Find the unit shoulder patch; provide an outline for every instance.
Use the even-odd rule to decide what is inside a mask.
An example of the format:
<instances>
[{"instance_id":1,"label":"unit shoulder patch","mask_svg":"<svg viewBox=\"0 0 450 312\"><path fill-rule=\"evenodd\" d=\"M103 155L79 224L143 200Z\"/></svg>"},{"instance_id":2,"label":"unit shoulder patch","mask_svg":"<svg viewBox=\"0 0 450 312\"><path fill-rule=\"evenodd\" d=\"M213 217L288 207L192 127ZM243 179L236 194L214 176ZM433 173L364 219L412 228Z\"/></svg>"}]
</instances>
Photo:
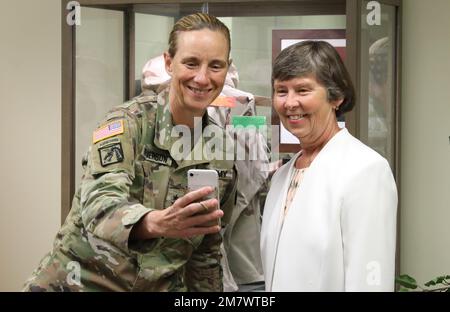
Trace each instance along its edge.
<instances>
[{"instance_id":1,"label":"unit shoulder patch","mask_svg":"<svg viewBox=\"0 0 450 312\"><path fill-rule=\"evenodd\" d=\"M115 144L104 147L98 149L100 158L101 165L104 167L113 164L123 162L124 158L124 155L121 143L115 143Z\"/></svg>"},{"instance_id":2,"label":"unit shoulder patch","mask_svg":"<svg viewBox=\"0 0 450 312\"><path fill-rule=\"evenodd\" d=\"M116 120L106 124L103 126L94 131L93 136L93 142L94 144L102 140L121 134L124 132L124 126L123 119L119 120Z\"/></svg>"},{"instance_id":3,"label":"unit shoulder patch","mask_svg":"<svg viewBox=\"0 0 450 312\"><path fill-rule=\"evenodd\" d=\"M107 139L98 143L98 146L101 148L118 143L120 143L121 142L119 138L109 138L111 139Z\"/></svg>"}]
</instances>

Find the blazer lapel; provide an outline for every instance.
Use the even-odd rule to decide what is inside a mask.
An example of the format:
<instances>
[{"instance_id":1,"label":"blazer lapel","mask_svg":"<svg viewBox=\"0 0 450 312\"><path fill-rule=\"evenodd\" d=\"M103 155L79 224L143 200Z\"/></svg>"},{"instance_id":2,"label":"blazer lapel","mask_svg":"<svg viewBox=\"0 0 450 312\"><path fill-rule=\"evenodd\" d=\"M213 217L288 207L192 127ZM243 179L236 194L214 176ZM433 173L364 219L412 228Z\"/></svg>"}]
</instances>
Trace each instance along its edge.
<instances>
[{"instance_id":1,"label":"blazer lapel","mask_svg":"<svg viewBox=\"0 0 450 312\"><path fill-rule=\"evenodd\" d=\"M264 217L266 218L264 234L265 244L265 250L263 251L263 255L267 260L265 270L267 270L266 279L266 290L271 291L277 248L283 224L284 210L284 204L286 200L287 193L287 189L289 185L292 168L298 155L297 153L286 165L279 174L277 181L277 185L272 185L273 191L266 204L270 209ZM275 218L278 222L272 222Z\"/></svg>"}]
</instances>

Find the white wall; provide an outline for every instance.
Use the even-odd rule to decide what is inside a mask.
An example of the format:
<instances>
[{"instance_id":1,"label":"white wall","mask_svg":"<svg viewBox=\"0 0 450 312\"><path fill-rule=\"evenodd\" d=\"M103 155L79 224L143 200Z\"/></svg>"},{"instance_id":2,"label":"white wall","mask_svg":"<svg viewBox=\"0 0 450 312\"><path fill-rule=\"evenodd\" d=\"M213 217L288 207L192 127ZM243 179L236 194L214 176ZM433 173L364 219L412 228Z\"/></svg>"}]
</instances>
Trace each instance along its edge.
<instances>
[{"instance_id":1,"label":"white wall","mask_svg":"<svg viewBox=\"0 0 450 312\"><path fill-rule=\"evenodd\" d=\"M450 37L448 33L450 28L450 0L425 1L421 0L403 0L404 7L403 16L403 79L401 127L401 250L401 272L415 276L421 283L441 274L450 274L450 145L449 141L450 131Z\"/></svg>"},{"instance_id":2,"label":"white wall","mask_svg":"<svg viewBox=\"0 0 450 312\"><path fill-rule=\"evenodd\" d=\"M0 291L17 291L36 266L41 257L51 248L51 244L60 222L60 175L61 103L61 31L60 14L61 0L16 0L10 2L0 10L0 104L1 110L0 133L1 138L0 159Z\"/></svg>"}]
</instances>

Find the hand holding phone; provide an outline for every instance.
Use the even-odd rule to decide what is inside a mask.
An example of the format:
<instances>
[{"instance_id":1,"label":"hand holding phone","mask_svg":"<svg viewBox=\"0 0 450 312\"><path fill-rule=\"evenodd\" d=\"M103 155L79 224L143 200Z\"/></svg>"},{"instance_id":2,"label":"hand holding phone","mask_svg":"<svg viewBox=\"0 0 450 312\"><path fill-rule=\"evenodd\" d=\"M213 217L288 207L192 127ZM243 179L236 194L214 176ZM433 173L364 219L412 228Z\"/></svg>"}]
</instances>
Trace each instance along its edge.
<instances>
[{"instance_id":1,"label":"hand holding phone","mask_svg":"<svg viewBox=\"0 0 450 312\"><path fill-rule=\"evenodd\" d=\"M189 191L193 191L203 187L209 186L214 188L214 192L203 198L198 203L203 206L202 201L207 200L212 198L216 198L218 202L217 209L220 209L219 204L220 203L219 198L219 179L217 171L209 169L190 169L187 174L188 188ZM214 221L210 223L205 224L205 226L209 226L213 225L220 224L219 218L217 222ZM205 209L204 214L209 212L204 205Z\"/></svg>"}]
</instances>

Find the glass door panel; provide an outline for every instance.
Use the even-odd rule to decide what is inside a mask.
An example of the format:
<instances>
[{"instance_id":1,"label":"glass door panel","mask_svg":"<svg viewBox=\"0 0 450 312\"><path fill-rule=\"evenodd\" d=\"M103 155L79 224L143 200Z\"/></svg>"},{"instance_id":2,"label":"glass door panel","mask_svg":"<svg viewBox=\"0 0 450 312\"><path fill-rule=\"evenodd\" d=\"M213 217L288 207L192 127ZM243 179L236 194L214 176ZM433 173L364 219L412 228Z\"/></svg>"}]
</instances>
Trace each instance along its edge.
<instances>
[{"instance_id":1,"label":"glass door panel","mask_svg":"<svg viewBox=\"0 0 450 312\"><path fill-rule=\"evenodd\" d=\"M124 13L120 11L81 7L81 25L76 27L76 51L75 62L76 66L75 115L75 154L75 186L80 182L83 170L81 165L82 159L92 141L92 134L98 123L112 107L122 103L124 99L125 74L124 69Z\"/></svg>"},{"instance_id":2,"label":"glass door panel","mask_svg":"<svg viewBox=\"0 0 450 312\"><path fill-rule=\"evenodd\" d=\"M174 3L170 4L142 4L134 6L135 16L135 62L136 96L140 91L140 81L142 76L144 65L152 58L162 54L167 48L169 35L173 25L180 17L196 12L201 12L203 7L203 3L181 3L179 4Z\"/></svg>"},{"instance_id":3,"label":"glass door panel","mask_svg":"<svg viewBox=\"0 0 450 312\"><path fill-rule=\"evenodd\" d=\"M168 48L168 38L172 27L175 22L175 18L171 16L162 16L151 14L136 13L135 18L135 79L140 80L142 76L142 71L145 65L151 58L161 54ZM159 31L152 31L157 29Z\"/></svg>"},{"instance_id":4,"label":"glass door panel","mask_svg":"<svg viewBox=\"0 0 450 312\"><path fill-rule=\"evenodd\" d=\"M395 170L395 143L396 85L396 7L384 4L380 5L380 19L373 18L372 11L367 10L367 1L363 1L361 8L361 38L360 53L361 57L360 68L360 99L359 103L361 109L360 114L360 139L374 149L388 160L392 169Z\"/></svg>"}]
</instances>

